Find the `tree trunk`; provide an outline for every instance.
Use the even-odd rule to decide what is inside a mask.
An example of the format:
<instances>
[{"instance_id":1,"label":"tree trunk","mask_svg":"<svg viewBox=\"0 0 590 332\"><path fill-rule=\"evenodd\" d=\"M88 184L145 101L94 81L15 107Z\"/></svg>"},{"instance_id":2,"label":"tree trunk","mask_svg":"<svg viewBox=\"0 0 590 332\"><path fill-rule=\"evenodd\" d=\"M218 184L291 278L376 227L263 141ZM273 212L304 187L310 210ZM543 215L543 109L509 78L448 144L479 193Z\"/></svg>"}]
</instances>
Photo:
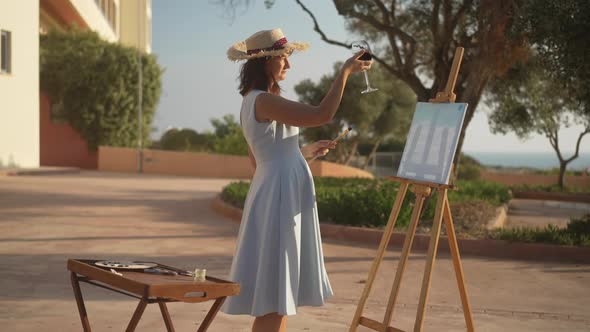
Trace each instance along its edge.
<instances>
[{"instance_id":1,"label":"tree trunk","mask_svg":"<svg viewBox=\"0 0 590 332\"><path fill-rule=\"evenodd\" d=\"M352 160L356 153L358 146L358 140L355 140L346 159L344 163L344 164L348 166Z\"/></svg>"},{"instance_id":2,"label":"tree trunk","mask_svg":"<svg viewBox=\"0 0 590 332\"><path fill-rule=\"evenodd\" d=\"M453 176L457 177L460 160L460 156L464 142L466 130L474 115L481 98L484 89L493 74L490 70L485 68L485 63L484 65L480 59L480 63L474 63L462 70L469 72L468 76L466 79L466 88L461 89L461 84L457 86L457 102L463 102L468 104L462 128L460 133L456 151L454 158Z\"/></svg>"},{"instance_id":3,"label":"tree trunk","mask_svg":"<svg viewBox=\"0 0 590 332\"><path fill-rule=\"evenodd\" d=\"M564 187L564 180L567 163L566 161L560 161L560 166L559 173L558 184L560 188L561 191L563 191Z\"/></svg>"},{"instance_id":4,"label":"tree trunk","mask_svg":"<svg viewBox=\"0 0 590 332\"><path fill-rule=\"evenodd\" d=\"M363 170L366 170L369 164L369 162L376 152L380 144L382 139L380 137L375 143L363 166Z\"/></svg>"}]
</instances>

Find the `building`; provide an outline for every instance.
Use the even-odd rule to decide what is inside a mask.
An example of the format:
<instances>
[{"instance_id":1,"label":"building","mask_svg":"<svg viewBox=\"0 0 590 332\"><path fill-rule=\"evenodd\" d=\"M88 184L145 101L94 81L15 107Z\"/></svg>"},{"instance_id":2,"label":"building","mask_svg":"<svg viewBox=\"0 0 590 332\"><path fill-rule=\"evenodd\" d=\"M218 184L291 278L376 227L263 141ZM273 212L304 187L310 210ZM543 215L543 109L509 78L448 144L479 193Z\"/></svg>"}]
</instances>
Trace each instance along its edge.
<instances>
[{"instance_id":1,"label":"building","mask_svg":"<svg viewBox=\"0 0 590 332\"><path fill-rule=\"evenodd\" d=\"M39 35L51 29L65 29L71 26L95 31L106 40L140 48L147 53L151 52L151 0L0 0L0 168L33 168L41 166L76 166L84 168L96 168L97 158L96 153L87 150L86 143L78 133L67 124L52 122L50 115L50 102L39 88Z\"/></svg>"}]
</instances>

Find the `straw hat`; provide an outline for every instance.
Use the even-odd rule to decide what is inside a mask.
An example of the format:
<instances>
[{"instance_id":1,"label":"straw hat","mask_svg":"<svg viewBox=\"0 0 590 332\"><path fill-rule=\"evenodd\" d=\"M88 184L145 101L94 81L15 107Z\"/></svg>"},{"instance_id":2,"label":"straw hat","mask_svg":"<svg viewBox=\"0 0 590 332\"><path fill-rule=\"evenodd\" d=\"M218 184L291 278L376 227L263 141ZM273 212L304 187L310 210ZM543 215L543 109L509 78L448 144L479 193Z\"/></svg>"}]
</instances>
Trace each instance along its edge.
<instances>
[{"instance_id":1,"label":"straw hat","mask_svg":"<svg viewBox=\"0 0 590 332\"><path fill-rule=\"evenodd\" d=\"M302 51L307 50L309 46L307 43L297 42L288 42L281 29L276 29L268 30L264 30L257 32L245 40L234 44L228 49L227 54L229 60L234 61L246 60L259 57L268 56L277 56L294 51Z\"/></svg>"}]
</instances>

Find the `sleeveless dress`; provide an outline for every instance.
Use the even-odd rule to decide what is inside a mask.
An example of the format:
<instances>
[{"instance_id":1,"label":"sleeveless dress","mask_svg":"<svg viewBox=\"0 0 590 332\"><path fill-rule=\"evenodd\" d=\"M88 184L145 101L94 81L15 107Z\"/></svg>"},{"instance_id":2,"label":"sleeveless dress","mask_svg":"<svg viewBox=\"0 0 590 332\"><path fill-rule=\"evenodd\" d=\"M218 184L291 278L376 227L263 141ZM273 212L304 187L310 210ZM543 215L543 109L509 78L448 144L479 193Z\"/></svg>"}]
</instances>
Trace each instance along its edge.
<instances>
[{"instance_id":1,"label":"sleeveless dress","mask_svg":"<svg viewBox=\"0 0 590 332\"><path fill-rule=\"evenodd\" d=\"M298 140L299 128L276 122L257 122L254 110L256 97L266 91L252 90L243 98L240 116L240 120L244 135L252 151L257 165L244 206L235 254L230 271L230 280L240 283L240 295L227 298L221 310L228 314L244 314L259 316L274 312L283 315L294 315L298 306L320 306L333 294L324 264L313 178L307 163L301 153Z\"/></svg>"}]
</instances>

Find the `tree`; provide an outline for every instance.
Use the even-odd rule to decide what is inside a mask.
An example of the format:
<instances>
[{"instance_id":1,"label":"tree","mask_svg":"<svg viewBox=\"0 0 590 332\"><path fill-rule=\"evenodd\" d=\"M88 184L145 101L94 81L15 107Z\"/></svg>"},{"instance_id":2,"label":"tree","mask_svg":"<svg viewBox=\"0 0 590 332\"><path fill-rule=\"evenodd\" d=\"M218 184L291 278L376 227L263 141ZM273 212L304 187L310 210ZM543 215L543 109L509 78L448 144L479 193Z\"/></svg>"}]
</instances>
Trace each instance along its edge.
<instances>
[{"instance_id":1,"label":"tree","mask_svg":"<svg viewBox=\"0 0 590 332\"><path fill-rule=\"evenodd\" d=\"M566 0L562 1L544 0L525 0L514 28L520 32L525 31L536 54L526 67L520 67L494 84L495 101L504 102L504 110L497 111L493 120L497 127L508 126L502 130L512 130L522 137L532 131L536 131L548 137L553 148L556 152L560 163L559 184L563 189L563 180L567 164L578 157L580 143L590 129L590 64L587 60L590 49L590 41L587 37L587 33L590 29L590 21L588 17L590 10L590 2L586 0ZM558 132L561 125L566 127L571 123L582 124L585 128L579 135L576 143L575 152L570 158L565 158L560 150ZM516 113L508 114L505 109L520 107ZM511 118L515 121L514 126L508 123ZM519 95L509 96L511 90ZM529 113L533 109L539 109L537 113ZM534 125L527 124L527 120Z\"/></svg>"},{"instance_id":2,"label":"tree","mask_svg":"<svg viewBox=\"0 0 590 332\"><path fill-rule=\"evenodd\" d=\"M332 0L338 14L345 18L348 29L372 42L376 49L374 58L391 75L403 81L414 91L419 101L426 101L444 88L449 74L455 47L463 46L465 50L461 69L455 87L458 102L465 102L469 104L459 141L455 159L458 163L464 139L465 129L470 122L479 103L487 83L496 76L503 73L528 54L529 47L522 33L512 28L518 11L519 0L419 0L413 1L393 0L388 2L381 0ZM325 42L348 48L349 42L335 40L328 37L320 27L319 21L301 0L294 0L312 18L314 29ZM219 0L218 2L231 10L240 4L248 4L251 0ZM266 0L267 7L272 7L276 0Z\"/></svg>"},{"instance_id":3,"label":"tree","mask_svg":"<svg viewBox=\"0 0 590 332\"><path fill-rule=\"evenodd\" d=\"M590 53L590 39L587 35L590 30L590 1L584 0L565 0L561 1L545 0L526 0L522 12L517 28L526 31L542 65L548 69L548 76L561 83L561 88L569 91L569 96L579 103L579 107L586 114L590 113L590 63L587 58Z\"/></svg>"},{"instance_id":4,"label":"tree","mask_svg":"<svg viewBox=\"0 0 590 332\"><path fill-rule=\"evenodd\" d=\"M359 92L365 88L365 83L362 75L355 75L351 76L344 91L342 103L332 122L325 126L303 129L303 136L306 141L312 141L336 137L344 128L351 126L354 130L348 138L337 146L335 153L327 155L333 160L348 164L355 155L360 144L371 143L373 147L367 160L374 153L385 138L393 136L400 136L406 133L409 127L410 117L415 105L415 95L402 81L389 79L378 64L372 68L370 73L372 85L379 88L379 92L373 94L369 97L364 97ZM331 74L322 76L317 85L310 80L303 80L295 86L295 90L301 102L312 104L319 104L323 97L328 91L332 82L340 70L342 63L336 63Z\"/></svg>"},{"instance_id":5,"label":"tree","mask_svg":"<svg viewBox=\"0 0 590 332\"><path fill-rule=\"evenodd\" d=\"M160 139L160 148L164 150L183 151L190 151L203 152L210 151L214 148L215 140L215 135L208 133L199 133L192 129L180 129L172 128L165 132Z\"/></svg>"},{"instance_id":6,"label":"tree","mask_svg":"<svg viewBox=\"0 0 590 332\"><path fill-rule=\"evenodd\" d=\"M213 152L222 154L241 155L248 155L248 145L243 135L241 127L232 114L227 114L222 117L222 119L211 119L210 121L214 128L215 138L215 142Z\"/></svg>"},{"instance_id":7,"label":"tree","mask_svg":"<svg viewBox=\"0 0 590 332\"><path fill-rule=\"evenodd\" d=\"M503 79L492 82L490 90L490 104L494 110L489 119L491 130L495 133L502 133L513 132L519 137L525 139L532 133L536 133L546 136L560 161L558 184L563 190L564 184L564 177L567 165L578 157L580 145L583 137L590 132L590 116L581 109L578 103L563 86L561 81L551 78L551 74L538 59L533 59L527 63L510 70ZM574 123L583 125L585 129L580 133L576 142L574 154L568 158L564 157L559 144L559 130L563 127L569 127Z\"/></svg>"},{"instance_id":8,"label":"tree","mask_svg":"<svg viewBox=\"0 0 590 332\"><path fill-rule=\"evenodd\" d=\"M214 118L209 120L214 128L214 133L209 132L199 133L192 129L178 129L174 128L170 129L163 134L160 140L160 145L162 149L167 150L205 152L236 155L248 155L248 145L243 135L242 130L232 114L223 116L221 120Z\"/></svg>"},{"instance_id":9,"label":"tree","mask_svg":"<svg viewBox=\"0 0 590 332\"><path fill-rule=\"evenodd\" d=\"M86 139L89 148L95 150L99 145L136 147L138 139L138 101L137 97L138 83L138 53L137 49L103 41L96 32L88 31L72 30L70 31L50 31L47 35L40 35L40 82L42 90L50 97L52 104L52 112L60 118L64 119ZM143 117L142 142L148 142L154 113L160 96L162 70L153 55L142 54L143 94Z\"/></svg>"}]
</instances>

